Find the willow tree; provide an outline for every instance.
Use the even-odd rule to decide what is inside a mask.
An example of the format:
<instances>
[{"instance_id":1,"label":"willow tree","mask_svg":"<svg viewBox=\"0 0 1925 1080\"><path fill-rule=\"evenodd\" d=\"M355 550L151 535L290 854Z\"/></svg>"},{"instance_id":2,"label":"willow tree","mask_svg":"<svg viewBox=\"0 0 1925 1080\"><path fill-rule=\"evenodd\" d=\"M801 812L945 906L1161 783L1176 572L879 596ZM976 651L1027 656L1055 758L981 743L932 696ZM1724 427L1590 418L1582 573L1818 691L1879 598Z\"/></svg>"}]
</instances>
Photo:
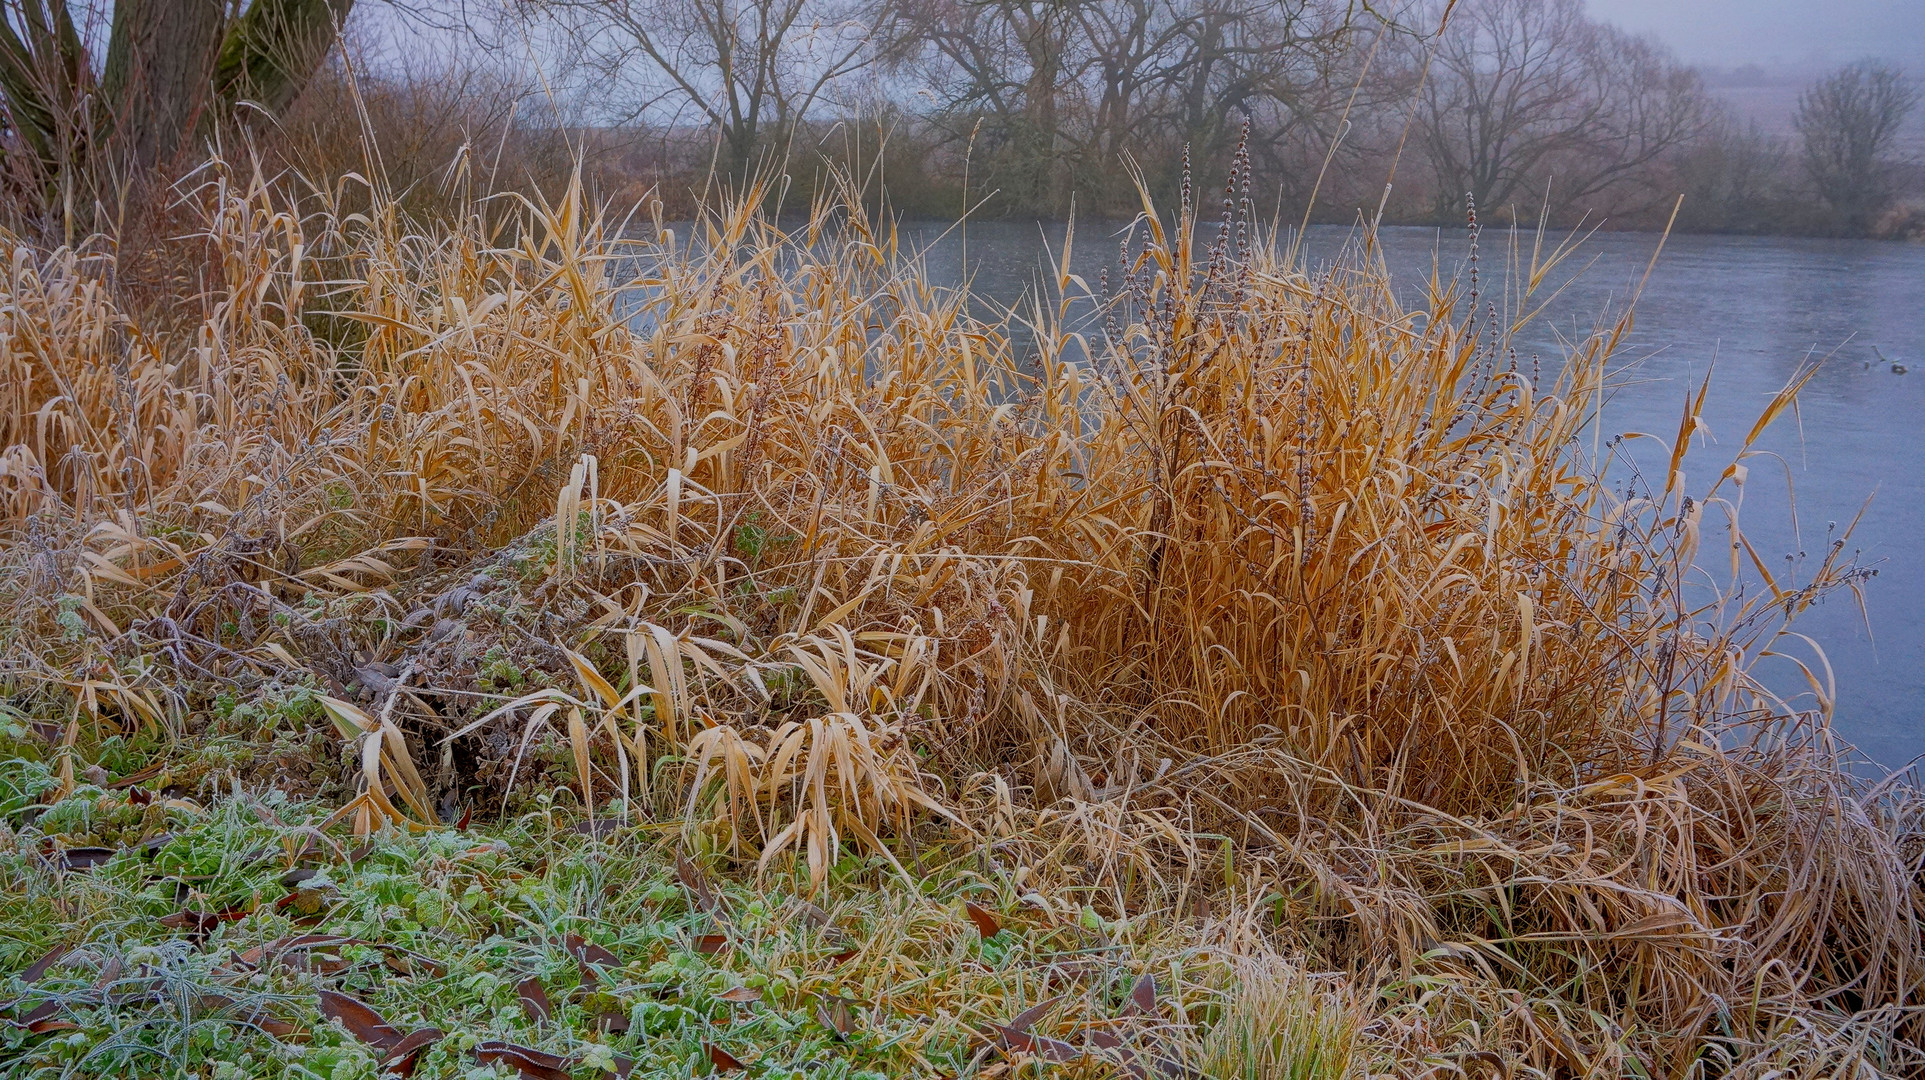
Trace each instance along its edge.
<instances>
[{"instance_id":1,"label":"willow tree","mask_svg":"<svg viewBox=\"0 0 1925 1080\"><path fill-rule=\"evenodd\" d=\"M1836 218L1832 225L1850 236L1873 235L1881 215L1888 210L1899 194L1899 172L1893 153L1906 120L1919 101L1919 92L1900 69L1872 62L1861 62L1841 69L1811 86L1801 97L1793 122L1803 144L1805 170L1813 188Z\"/></svg>"},{"instance_id":2,"label":"willow tree","mask_svg":"<svg viewBox=\"0 0 1925 1080\"><path fill-rule=\"evenodd\" d=\"M116 182L135 184L192 147L193 139L222 118L273 115L287 106L325 56L354 0L10 0L0 0L0 112L8 177L60 202L69 217Z\"/></svg>"},{"instance_id":3,"label":"willow tree","mask_svg":"<svg viewBox=\"0 0 1925 1080\"><path fill-rule=\"evenodd\" d=\"M1705 131L1707 102L1699 76L1655 42L1630 35L1588 16L1583 0L1434 0L1433 10L1444 26L1435 42L1415 42L1412 52L1428 56L1429 72L1415 106L1415 129L1437 181L1436 213L1442 221L1460 217L1466 193L1487 214L1532 217L1532 208L1548 191L1554 216L1590 210L1615 191L1637 192L1636 182Z\"/></svg>"}]
</instances>

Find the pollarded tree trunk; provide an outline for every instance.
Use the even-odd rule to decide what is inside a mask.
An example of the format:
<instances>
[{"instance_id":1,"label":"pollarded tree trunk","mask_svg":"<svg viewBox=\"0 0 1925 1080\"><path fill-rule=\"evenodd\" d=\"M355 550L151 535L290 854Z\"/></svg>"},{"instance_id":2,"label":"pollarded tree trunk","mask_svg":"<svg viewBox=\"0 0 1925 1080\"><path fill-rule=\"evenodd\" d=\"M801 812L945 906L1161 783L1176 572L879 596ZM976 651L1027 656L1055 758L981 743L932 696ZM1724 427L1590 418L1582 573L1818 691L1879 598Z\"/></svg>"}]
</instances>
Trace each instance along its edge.
<instances>
[{"instance_id":1,"label":"pollarded tree trunk","mask_svg":"<svg viewBox=\"0 0 1925 1080\"><path fill-rule=\"evenodd\" d=\"M221 46L215 74L215 85L220 98L227 103L248 102L276 115L293 100L325 57L355 0L255 0L229 29Z\"/></svg>"},{"instance_id":2,"label":"pollarded tree trunk","mask_svg":"<svg viewBox=\"0 0 1925 1080\"><path fill-rule=\"evenodd\" d=\"M126 166L146 170L172 157L197 127L213 103L212 80L227 15L223 0L117 0L101 87Z\"/></svg>"},{"instance_id":3,"label":"pollarded tree trunk","mask_svg":"<svg viewBox=\"0 0 1925 1080\"><path fill-rule=\"evenodd\" d=\"M292 101L327 54L354 0L153 0L116 0L98 87L87 43L77 31L66 0L0 0L0 168L10 180L38 190L70 225L83 224L94 201L111 201L116 186L148 178L205 133L215 118L279 113Z\"/></svg>"}]
</instances>

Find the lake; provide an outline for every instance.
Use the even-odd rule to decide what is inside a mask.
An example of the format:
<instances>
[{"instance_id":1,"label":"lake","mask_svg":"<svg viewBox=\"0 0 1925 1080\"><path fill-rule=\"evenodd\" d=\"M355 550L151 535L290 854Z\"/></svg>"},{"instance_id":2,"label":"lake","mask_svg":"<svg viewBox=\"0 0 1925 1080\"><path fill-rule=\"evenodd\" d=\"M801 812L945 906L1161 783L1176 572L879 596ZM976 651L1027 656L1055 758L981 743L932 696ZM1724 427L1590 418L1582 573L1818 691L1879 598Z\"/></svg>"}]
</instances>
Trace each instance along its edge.
<instances>
[{"instance_id":1,"label":"lake","mask_svg":"<svg viewBox=\"0 0 1925 1080\"><path fill-rule=\"evenodd\" d=\"M1711 429L1686 461L1688 490L1700 493L1731 458L1759 412L1803 364L1822 361L1795 414L1782 416L1759 444L1776 457L1752 459L1744 506L1745 533L1778 570L1820 560L1829 535L1863 513L1847 544L1878 575L1868 583L1863 613L1848 593L1837 593L1797 620L1796 629L1817 641L1836 681L1836 730L1875 762L1894 769L1925 753L1925 423L1925 245L1783 238L1672 236L1636 309L1635 329L1613 363L1616 387L1605 408L1604 435L1634 431L1674 438L1687 396L1710 371L1713 388L1703 416ZM1620 310L1643 276L1661 238L1651 234L1597 233L1555 272L1539 296L1563 288L1549 308L1517 338L1520 355L1541 351L1547 372L1565 347ZM1047 252L1060 252L1063 226L973 221L964 235L944 224L907 224L904 244L925 250L928 269L937 283L958 284L968 267L977 296L1012 303L1034 284ZM1381 230L1381 247L1394 279L1415 304L1434 266L1450 277L1469 252L1465 231L1401 227ZM1116 226L1085 223L1078 227L1071 268L1094 286L1101 267L1116 264ZM1313 227L1302 236L1303 258L1314 266L1337 257L1356 233L1343 227ZM1485 295L1496 295L1513 237L1493 229L1483 233L1481 263ZM1760 670L1780 693L1797 693L1805 684L1787 659L1766 658ZM1714 550L1713 515L1707 514L1706 552ZM1910 374L1895 374L1889 361L1911 366ZM1530 234L1515 238L1528 257Z\"/></svg>"}]
</instances>

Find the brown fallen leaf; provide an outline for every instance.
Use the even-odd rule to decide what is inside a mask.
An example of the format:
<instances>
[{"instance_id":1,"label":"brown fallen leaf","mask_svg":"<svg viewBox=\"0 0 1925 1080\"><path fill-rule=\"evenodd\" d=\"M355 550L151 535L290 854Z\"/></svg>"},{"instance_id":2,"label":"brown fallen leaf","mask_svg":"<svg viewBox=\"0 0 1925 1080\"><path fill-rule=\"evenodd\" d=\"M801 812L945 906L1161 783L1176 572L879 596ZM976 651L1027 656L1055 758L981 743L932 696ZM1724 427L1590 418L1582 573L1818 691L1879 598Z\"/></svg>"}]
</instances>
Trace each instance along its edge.
<instances>
[{"instance_id":1,"label":"brown fallen leaf","mask_svg":"<svg viewBox=\"0 0 1925 1080\"><path fill-rule=\"evenodd\" d=\"M446 966L432 959L395 946L378 946L383 951L383 962L386 967L397 974L405 976L426 975L432 977L440 977L446 973Z\"/></svg>"},{"instance_id":2,"label":"brown fallen leaf","mask_svg":"<svg viewBox=\"0 0 1925 1080\"><path fill-rule=\"evenodd\" d=\"M141 842L136 848L144 858L152 858L176 838L175 834L168 832L163 832Z\"/></svg>"},{"instance_id":3,"label":"brown fallen leaf","mask_svg":"<svg viewBox=\"0 0 1925 1080\"><path fill-rule=\"evenodd\" d=\"M183 909L158 920L160 925L173 929L188 929L201 934L207 933L219 925L218 914Z\"/></svg>"},{"instance_id":4,"label":"brown fallen leaf","mask_svg":"<svg viewBox=\"0 0 1925 1080\"><path fill-rule=\"evenodd\" d=\"M579 934L569 933L564 938L565 950L577 960L583 986L592 990L599 982L595 967L620 967L620 961L613 953L599 945L588 941Z\"/></svg>"},{"instance_id":5,"label":"brown fallen leaf","mask_svg":"<svg viewBox=\"0 0 1925 1080\"><path fill-rule=\"evenodd\" d=\"M580 962L608 967L620 967L620 961L611 951L595 943L588 941L578 934L570 933L565 936L564 943L568 952Z\"/></svg>"},{"instance_id":6,"label":"brown fallen leaf","mask_svg":"<svg viewBox=\"0 0 1925 1080\"><path fill-rule=\"evenodd\" d=\"M1168 1057L1160 1057L1154 1060L1158 1073L1173 1080L1205 1080L1205 1074L1193 1067Z\"/></svg>"},{"instance_id":7,"label":"brown fallen leaf","mask_svg":"<svg viewBox=\"0 0 1925 1080\"><path fill-rule=\"evenodd\" d=\"M635 1066L635 1060L624 1055L616 1054L612 1056L615 1069L615 1076L620 1080L625 1080L632 1072Z\"/></svg>"},{"instance_id":8,"label":"brown fallen leaf","mask_svg":"<svg viewBox=\"0 0 1925 1080\"><path fill-rule=\"evenodd\" d=\"M853 1013L849 1006L849 1002L839 997L831 997L816 1006L816 1019L821 1025L834 1033L838 1039L845 1039L854 1032L856 1027Z\"/></svg>"},{"instance_id":9,"label":"brown fallen leaf","mask_svg":"<svg viewBox=\"0 0 1925 1080\"><path fill-rule=\"evenodd\" d=\"M721 934L703 934L693 939L693 945L696 951L706 954L716 954L728 947L729 941L728 936Z\"/></svg>"},{"instance_id":10,"label":"brown fallen leaf","mask_svg":"<svg viewBox=\"0 0 1925 1080\"><path fill-rule=\"evenodd\" d=\"M70 951L68 946L59 946L28 967L20 976L22 981L30 984L37 981L45 975L49 969Z\"/></svg>"},{"instance_id":11,"label":"brown fallen leaf","mask_svg":"<svg viewBox=\"0 0 1925 1080\"><path fill-rule=\"evenodd\" d=\"M839 965L856 956L859 950L855 948L851 947L829 955L825 958L833 965Z\"/></svg>"},{"instance_id":12,"label":"brown fallen leaf","mask_svg":"<svg viewBox=\"0 0 1925 1080\"><path fill-rule=\"evenodd\" d=\"M1154 976L1145 972L1133 985L1130 994L1130 999L1123 1012L1123 1016L1152 1015L1157 1011L1157 1003Z\"/></svg>"},{"instance_id":13,"label":"brown fallen leaf","mask_svg":"<svg viewBox=\"0 0 1925 1080\"><path fill-rule=\"evenodd\" d=\"M426 1027L412 1032L388 1050L381 1063L379 1073L406 1078L412 1076L418 1058L421 1053L444 1038L445 1034L440 1028Z\"/></svg>"},{"instance_id":14,"label":"brown fallen leaf","mask_svg":"<svg viewBox=\"0 0 1925 1080\"><path fill-rule=\"evenodd\" d=\"M965 907L968 917L978 930L981 937L985 939L991 938L1002 932L1001 922L987 910L973 902L965 901Z\"/></svg>"},{"instance_id":15,"label":"brown fallen leaf","mask_svg":"<svg viewBox=\"0 0 1925 1080\"><path fill-rule=\"evenodd\" d=\"M10 1022L16 1027L34 1033L42 1033L54 1030L65 1030L78 1027L72 1023L54 1019L60 1007L56 1001L49 1000L44 1002L17 1019Z\"/></svg>"},{"instance_id":16,"label":"brown fallen leaf","mask_svg":"<svg viewBox=\"0 0 1925 1080\"><path fill-rule=\"evenodd\" d=\"M521 1076L533 1080L570 1080L569 1071L577 1062L573 1059L560 1057L515 1044L498 1041L484 1041L474 1046L473 1054L480 1064L506 1063Z\"/></svg>"},{"instance_id":17,"label":"brown fallen leaf","mask_svg":"<svg viewBox=\"0 0 1925 1080\"><path fill-rule=\"evenodd\" d=\"M112 957L101 970L100 975L95 984L95 990L103 990L120 979L125 970L124 963L120 957Z\"/></svg>"},{"instance_id":18,"label":"brown fallen leaf","mask_svg":"<svg viewBox=\"0 0 1925 1080\"><path fill-rule=\"evenodd\" d=\"M138 787L132 787L127 790L127 798L130 804L137 807L144 807L152 803L154 795L151 790Z\"/></svg>"},{"instance_id":19,"label":"brown fallen leaf","mask_svg":"<svg viewBox=\"0 0 1925 1080\"><path fill-rule=\"evenodd\" d=\"M725 1072L742 1070L747 1066L726 1050L713 1044L704 1043L704 1047L715 1072Z\"/></svg>"},{"instance_id":20,"label":"brown fallen leaf","mask_svg":"<svg viewBox=\"0 0 1925 1080\"><path fill-rule=\"evenodd\" d=\"M197 943L201 942L221 924L245 918L251 912L239 907L233 907L217 912L204 912L184 909L159 920L160 925L174 929L187 930L189 939Z\"/></svg>"},{"instance_id":21,"label":"brown fallen leaf","mask_svg":"<svg viewBox=\"0 0 1925 1080\"><path fill-rule=\"evenodd\" d=\"M995 1025L999 1043L1006 1051L1033 1056L1052 1063L1066 1063L1078 1060L1084 1056L1083 1050L1062 1040L1037 1035L1005 1025Z\"/></svg>"},{"instance_id":22,"label":"brown fallen leaf","mask_svg":"<svg viewBox=\"0 0 1925 1080\"><path fill-rule=\"evenodd\" d=\"M763 996L761 991L750 987L742 986L733 988L716 996L716 1000L732 1003L752 1003L762 1000Z\"/></svg>"},{"instance_id":23,"label":"brown fallen leaf","mask_svg":"<svg viewBox=\"0 0 1925 1080\"><path fill-rule=\"evenodd\" d=\"M28 1025L23 1025L28 1032L35 1034L41 1034L58 1031L80 1030L80 1025L71 1021L52 1019L38 1021Z\"/></svg>"},{"instance_id":24,"label":"brown fallen leaf","mask_svg":"<svg viewBox=\"0 0 1925 1080\"><path fill-rule=\"evenodd\" d=\"M679 881L690 895L692 903L700 910L713 913L719 909L720 901L712 886L701 869L678 851L676 861L676 873Z\"/></svg>"},{"instance_id":25,"label":"brown fallen leaf","mask_svg":"<svg viewBox=\"0 0 1925 1080\"><path fill-rule=\"evenodd\" d=\"M275 903L276 911L291 911L298 921L319 921L330 908L340 900L340 891L333 883L324 878L318 879L311 878L296 884L294 888Z\"/></svg>"},{"instance_id":26,"label":"brown fallen leaf","mask_svg":"<svg viewBox=\"0 0 1925 1080\"><path fill-rule=\"evenodd\" d=\"M106 863L117 853L115 849L102 847L77 847L66 849L60 853L63 868L69 871L86 871Z\"/></svg>"},{"instance_id":27,"label":"brown fallen leaf","mask_svg":"<svg viewBox=\"0 0 1925 1080\"><path fill-rule=\"evenodd\" d=\"M279 963L297 970L316 971L323 974L335 973L346 968L348 963L338 957L311 958L308 953L336 949L345 945L374 945L364 940L343 935L327 934L303 934L278 939L240 954L237 958L240 962L270 966Z\"/></svg>"},{"instance_id":28,"label":"brown fallen leaf","mask_svg":"<svg viewBox=\"0 0 1925 1080\"><path fill-rule=\"evenodd\" d=\"M354 965L345 958L332 954L317 952L308 952L285 958L281 962L292 970L309 972L325 976L338 975Z\"/></svg>"},{"instance_id":29,"label":"brown fallen leaf","mask_svg":"<svg viewBox=\"0 0 1925 1080\"><path fill-rule=\"evenodd\" d=\"M241 1022L255 1026L267 1034L280 1038L284 1038L293 1034L298 1030L296 1026L267 1014L264 1007L257 1005L238 1018ZM198 1008L205 1012L212 1013L238 1009L237 1003L232 999L220 994L201 994L198 998Z\"/></svg>"},{"instance_id":30,"label":"brown fallen leaf","mask_svg":"<svg viewBox=\"0 0 1925 1080\"><path fill-rule=\"evenodd\" d=\"M609 1010L600 1012L596 1015L595 1022L597 1027L606 1032L617 1034L624 1033L630 1030L631 1022L627 1014L620 1012Z\"/></svg>"},{"instance_id":31,"label":"brown fallen leaf","mask_svg":"<svg viewBox=\"0 0 1925 1080\"><path fill-rule=\"evenodd\" d=\"M322 1014L339 1022L360 1041L380 1049L390 1049L403 1041L404 1034L390 1025L370 1006L348 995L325 989L318 992Z\"/></svg>"},{"instance_id":32,"label":"brown fallen leaf","mask_svg":"<svg viewBox=\"0 0 1925 1080\"><path fill-rule=\"evenodd\" d=\"M530 977L517 984L516 990L522 1009L531 1021L538 1023L553 1019L553 1008L544 988L538 978Z\"/></svg>"},{"instance_id":33,"label":"brown fallen leaf","mask_svg":"<svg viewBox=\"0 0 1925 1080\"><path fill-rule=\"evenodd\" d=\"M1016 1031L1027 1032L1040 1019L1063 1000L1063 995L1057 995L1024 1010L1011 1019L1007 1027Z\"/></svg>"},{"instance_id":34,"label":"brown fallen leaf","mask_svg":"<svg viewBox=\"0 0 1925 1080\"><path fill-rule=\"evenodd\" d=\"M1088 1041L1102 1050L1111 1052L1107 1056L1117 1063L1124 1073L1134 1080L1149 1080L1150 1074L1138 1058L1137 1053L1115 1034L1101 1029L1092 1028L1084 1030Z\"/></svg>"},{"instance_id":35,"label":"brown fallen leaf","mask_svg":"<svg viewBox=\"0 0 1925 1080\"><path fill-rule=\"evenodd\" d=\"M125 790L157 776L163 771L164 765L156 764L122 777L106 785L106 790Z\"/></svg>"}]
</instances>

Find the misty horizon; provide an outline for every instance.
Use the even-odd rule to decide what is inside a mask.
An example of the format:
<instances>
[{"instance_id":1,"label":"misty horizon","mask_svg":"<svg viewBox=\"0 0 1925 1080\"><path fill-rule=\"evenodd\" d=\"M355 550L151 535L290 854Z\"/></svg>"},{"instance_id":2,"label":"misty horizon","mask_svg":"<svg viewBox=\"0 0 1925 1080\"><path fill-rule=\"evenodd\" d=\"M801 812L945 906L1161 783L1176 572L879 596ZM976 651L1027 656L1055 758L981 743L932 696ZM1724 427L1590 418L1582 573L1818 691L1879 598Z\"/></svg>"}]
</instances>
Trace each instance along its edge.
<instances>
[{"instance_id":1,"label":"misty horizon","mask_svg":"<svg viewBox=\"0 0 1925 1080\"><path fill-rule=\"evenodd\" d=\"M1709 69L1731 69L1752 66L1799 76L1863 59L1877 59L1916 69L1925 50L1925 5L1911 0L1838 0L1826 5L1823 18L1814 18L1810 5L1799 0L1586 0L1590 14L1629 31L1657 38L1686 62Z\"/></svg>"},{"instance_id":2,"label":"misty horizon","mask_svg":"<svg viewBox=\"0 0 1925 1080\"><path fill-rule=\"evenodd\" d=\"M1842 65L1871 59L1919 72L1925 51L1925 3L1890 0L1836 0L1821 19L1813 18L1809 5L1795 0L1585 0L1592 16L1630 32L1652 37L1703 74L1707 88L1742 122L1756 125L1764 134L1783 138L1791 135L1799 95L1819 76ZM1925 115L1914 114L1904 127L1899 143L1910 153L1925 149Z\"/></svg>"}]
</instances>

